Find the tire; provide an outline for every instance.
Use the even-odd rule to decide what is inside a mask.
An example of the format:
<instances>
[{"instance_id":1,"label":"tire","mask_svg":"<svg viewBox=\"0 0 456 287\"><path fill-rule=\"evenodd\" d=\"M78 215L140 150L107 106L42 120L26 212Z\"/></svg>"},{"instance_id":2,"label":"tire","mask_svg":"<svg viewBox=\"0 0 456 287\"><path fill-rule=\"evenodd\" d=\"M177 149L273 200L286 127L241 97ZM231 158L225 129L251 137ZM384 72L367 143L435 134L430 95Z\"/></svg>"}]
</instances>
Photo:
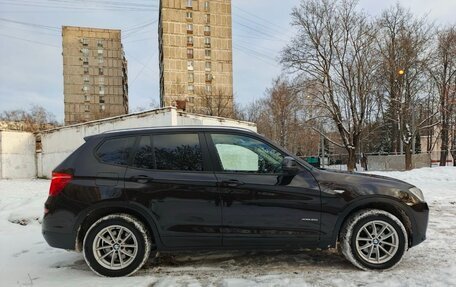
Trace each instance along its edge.
<instances>
[{"instance_id":1,"label":"tire","mask_svg":"<svg viewBox=\"0 0 456 287\"><path fill-rule=\"evenodd\" d=\"M125 214L113 214L104 217L95 222L86 233L83 242L83 249L84 259L93 272L101 276L113 277L128 276L132 275L143 266L148 259L151 251L151 237L147 229L143 223L131 215Z\"/></svg>"},{"instance_id":2,"label":"tire","mask_svg":"<svg viewBox=\"0 0 456 287\"><path fill-rule=\"evenodd\" d=\"M363 270L377 270L390 269L399 264L408 247L408 236L405 228L401 221L395 216L383 210L371 209L358 211L350 216L343 225L340 235L340 245L342 253L348 261L357 267Z\"/></svg>"}]
</instances>

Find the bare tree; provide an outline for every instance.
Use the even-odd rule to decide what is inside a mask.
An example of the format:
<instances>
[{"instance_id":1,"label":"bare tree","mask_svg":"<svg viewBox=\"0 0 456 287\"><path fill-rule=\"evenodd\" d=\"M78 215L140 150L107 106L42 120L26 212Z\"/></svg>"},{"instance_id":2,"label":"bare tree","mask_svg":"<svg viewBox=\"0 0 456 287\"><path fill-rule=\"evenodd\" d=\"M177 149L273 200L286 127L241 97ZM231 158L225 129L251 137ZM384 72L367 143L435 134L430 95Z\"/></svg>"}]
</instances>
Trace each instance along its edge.
<instances>
[{"instance_id":1,"label":"bare tree","mask_svg":"<svg viewBox=\"0 0 456 287\"><path fill-rule=\"evenodd\" d=\"M379 30L378 43L382 59L381 79L380 83L385 92L386 100L389 108L385 116L390 125L392 132L392 151L404 150L405 156L405 166L407 170L412 169L412 154L414 147L414 140L419 130L427 127L427 120L417 121L415 108L420 97L427 97L431 95L424 93L427 83L426 73L429 62L429 49L433 28L427 22L426 18L417 18L398 4L384 11L378 21Z\"/></svg>"},{"instance_id":2,"label":"bare tree","mask_svg":"<svg viewBox=\"0 0 456 287\"><path fill-rule=\"evenodd\" d=\"M233 103L232 101L233 97L227 93L225 89L217 88L211 91L207 91L204 87L199 89L195 89L195 94L197 99L201 102L195 106L199 107L193 110L198 113L214 116L231 118L233 115Z\"/></svg>"},{"instance_id":3,"label":"bare tree","mask_svg":"<svg viewBox=\"0 0 456 287\"><path fill-rule=\"evenodd\" d=\"M456 82L456 26L452 26L438 32L437 41L437 46L433 53L433 60L430 69L430 74L435 83L439 95L440 115L440 137L441 141L440 166L445 166L449 153L451 129L451 114L456 111L453 103L456 98L455 96L456 92L455 86Z\"/></svg>"},{"instance_id":4,"label":"bare tree","mask_svg":"<svg viewBox=\"0 0 456 287\"><path fill-rule=\"evenodd\" d=\"M293 9L292 14L292 24L298 29L298 33L283 51L281 61L289 70L298 74L309 81L318 83L318 92L314 100L321 107L325 109L340 134L342 145L348 152L348 161L347 166L350 171L355 170L356 160L355 152L359 145L360 137L365 128L366 113L374 102L374 96L375 92L374 79L378 65L378 56L375 48L376 26L369 22L365 14L356 10L357 1L348 0L348 1L310 0L301 2L300 6Z\"/></svg>"},{"instance_id":5,"label":"bare tree","mask_svg":"<svg viewBox=\"0 0 456 287\"><path fill-rule=\"evenodd\" d=\"M17 110L3 111L0 115L0 121L4 121L8 127L8 128L26 131L33 132L52 128L58 125L54 115L48 111L44 107L37 105L32 105L28 111L22 110Z\"/></svg>"},{"instance_id":6,"label":"bare tree","mask_svg":"<svg viewBox=\"0 0 456 287\"><path fill-rule=\"evenodd\" d=\"M298 92L295 88L287 79L282 76L275 79L273 81L272 87L266 90L266 103L267 107L270 112L269 115L273 124L274 122L273 129L274 138L280 145L290 147L289 143L296 132L298 122L299 114L302 109L301 103Z\"/></svg>"}]
</instances>

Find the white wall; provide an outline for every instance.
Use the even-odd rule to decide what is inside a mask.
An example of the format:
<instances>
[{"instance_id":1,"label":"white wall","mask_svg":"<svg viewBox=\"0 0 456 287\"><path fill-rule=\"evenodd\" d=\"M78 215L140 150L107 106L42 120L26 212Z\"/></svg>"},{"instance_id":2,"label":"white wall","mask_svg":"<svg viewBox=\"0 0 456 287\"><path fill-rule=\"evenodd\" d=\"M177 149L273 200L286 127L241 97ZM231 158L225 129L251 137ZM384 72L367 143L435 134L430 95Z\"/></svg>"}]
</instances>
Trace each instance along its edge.
<instances>
[{"instance_id":1,"label":"white wall","mask_svg":"<svg viewBox=\"0 0 456 287\"><path fill-rule=\"evenodd\" d=\"M0 179L27 178L34 178L36 175L35 150L35 138L34 133L14 131L0 131Z\"/></svg>"},{"instance_id":2,"label":"white wall","mask_svg":"<svg viewBox=\"0 0 456 287\"><path fill-rule=\"evenodd\" d=\"M166 108L121 116L80 124L68 126L52 130L42 132L41 137L42 149L41 153L37 154L37 175L40 177L51 177L52 170L66 158L72 152L84 143L84 137L101 133L106 131L130 128L137 128L161 126L200 125L216 125L241 127L256 131L256 125L252 123L239 121L228 119L183 113L184 112L177 112L176 108L170 107Z\"/></svg>"}]
</instances>

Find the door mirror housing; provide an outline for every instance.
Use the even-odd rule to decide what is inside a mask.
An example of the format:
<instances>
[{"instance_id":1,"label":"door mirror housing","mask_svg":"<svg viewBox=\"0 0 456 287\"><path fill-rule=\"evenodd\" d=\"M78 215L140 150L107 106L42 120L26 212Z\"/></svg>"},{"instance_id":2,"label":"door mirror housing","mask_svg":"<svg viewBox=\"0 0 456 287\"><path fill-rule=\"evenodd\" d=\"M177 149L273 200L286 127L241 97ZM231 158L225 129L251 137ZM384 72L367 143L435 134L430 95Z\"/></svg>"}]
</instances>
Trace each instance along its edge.
<instances>
[{"instance_id":1,"label":"door mirror housing","mask_svg":"<svg viewBox=\"0 0 456 287\"><path fill-rule=\"evenodd\" d=\"M295 159L293 157L287 156L282 160L282 168L283 172L292 174L296 174L299 170L299 166Z\"/></svg>"}]
</instances>

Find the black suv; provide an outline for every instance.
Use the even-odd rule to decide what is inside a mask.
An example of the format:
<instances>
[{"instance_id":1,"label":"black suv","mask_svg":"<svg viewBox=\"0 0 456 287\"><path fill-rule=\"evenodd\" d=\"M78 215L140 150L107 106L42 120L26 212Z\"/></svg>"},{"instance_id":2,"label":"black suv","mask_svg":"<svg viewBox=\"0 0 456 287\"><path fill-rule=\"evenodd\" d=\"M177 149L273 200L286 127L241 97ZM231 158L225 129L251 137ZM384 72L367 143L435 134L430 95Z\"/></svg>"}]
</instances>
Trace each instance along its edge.
<instances>
[{"instance_id":1,"label":"black suv","mask_svg":"<svg viewBox=\"0 0 456 287\"><path fill-rule=\"evenodd\" d=\"M385 177L317 169L256 133L243 128L207 127L169 127L115 131L87 137L86 142L65 160L54 170L48 198L46 202L42 231L47 243L53 247L83 251L86 262L95 273L107 276L122 276L134 274L147 260L151 252L205 249L271 249L330 248L340 244L340 249L347 259L361 269L388 269L398 264L407 249L420 243L425 239L429 210L420 190L409 183Z\"/></svg>"}]
</instances>

